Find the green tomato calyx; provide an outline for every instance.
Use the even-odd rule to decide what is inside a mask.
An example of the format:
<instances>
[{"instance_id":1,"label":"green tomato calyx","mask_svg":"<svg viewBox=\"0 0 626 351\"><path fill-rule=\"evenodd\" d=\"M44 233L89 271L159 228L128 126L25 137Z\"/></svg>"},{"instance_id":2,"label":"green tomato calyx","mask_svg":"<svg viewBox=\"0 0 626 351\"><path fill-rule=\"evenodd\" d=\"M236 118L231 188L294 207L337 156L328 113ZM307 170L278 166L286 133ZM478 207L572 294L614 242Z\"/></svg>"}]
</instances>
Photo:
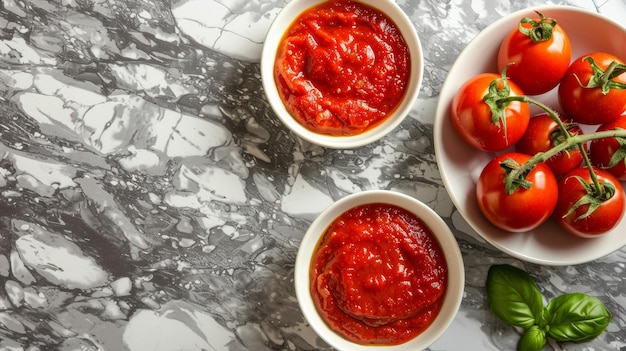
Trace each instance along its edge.
<instances>
[{"instance_id":1,"label":"green tomato calyx","mask_svg":"<svg viewBox=\"0 0 626 351\"><path fill-rule=\"evenodd\" d=\"M579 85L584 88L600 88L603 94L605 95L609 93L611 89L622 90L626 89L626 84L621 82L614 81L613 79L625 73L626 73L626 65L614 60L605 70L598 66L592 56L586 56L582 59L588 61L592 69L593 74L586 85L581 82L578 76L574 75Z\"/></svg>"},{"instance_id":2,"label":"green tomato calyx","mask_svg":"<svg viewBox=\"0 0 626 351\"><path fill-rule=\"evenodd\" d=\"M539 21L536 20L529 17L523 17L518 26L518 30L523 34L529 37L533 43L538 43L547 41L551 39L554 28L557 24L557 21L553 18L548 18L544 16L541 12L535 11L539 17Z\"/></svg>"},{"instance_id":3,"label":"green tomato calyx","mask_svg":"<svg viewBox=\"0 0 626 351\"><path fill-rule=\"evenodd\" d=\"M567 213L562 217L564 218L570 216L581 206L588 205L588 207L586 211L574 220L580 220L590 216L603 202L612 198L615 194L616 189L611 183L600 183L599 187L593 186L596 184L589 184L584 178L577 176L575 178L585 190L585 194L573 205L569 209Z\"/></svg>"},{"instance_id":4,"label":"green tomato calyx","mask_svg":"<svg viewBox=\"0 0 626 351\"><path fill-rule=\"evenodd\" d=\"M500 166L504 171L506 175L504 179L505 187L505 192L509 195L513 194L518 188L529 189L532 187L532 182L531 182L525 178L532 169L533 168L527 168L520 174L514 171L520 169L521 165L517 162L511 158L507 158L500 163ZM511 176L511 173L515 173L515 176Z\"/></svg>"}]
</instances>

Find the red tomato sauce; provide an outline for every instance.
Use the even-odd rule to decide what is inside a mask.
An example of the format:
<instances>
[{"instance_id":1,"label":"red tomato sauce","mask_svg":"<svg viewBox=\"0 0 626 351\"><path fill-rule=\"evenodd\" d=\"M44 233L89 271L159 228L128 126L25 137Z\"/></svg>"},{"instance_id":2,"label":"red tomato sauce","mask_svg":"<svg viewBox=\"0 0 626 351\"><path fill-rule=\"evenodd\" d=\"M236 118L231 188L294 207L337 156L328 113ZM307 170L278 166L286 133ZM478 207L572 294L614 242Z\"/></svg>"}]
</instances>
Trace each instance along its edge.
<instances>
[{"instance_id":1,"label":"red tomato sauce","mask_svg":"<svg viewBox=\"0 0 626 351\"><path fill-rule=\"evenodd\" d=\"M410 73L410 57L408 48L396 25L385 15L376 9L355 1L345 0L331 0L307 10L297 18L288 30L279 47L274 69L274 77L282 100L290 114L301 124L312 131L333 135L354 135L359 134L379 124L399 105L407 86Z\"/></svg>"},{"instance_id":2,"label":"red tomato sauce","mask_svg":"<svg viewBox=\"0 0 626 351\"><path fill-rule=\"evenodd\" d=\"M370 204L355 207L339 216L327 229L312 260L311 277L311 292L316 307L330 328L351 341L362 344L400 344L418 335L430 325L440 310L447 285L447 264L438 242L420 218L401 208L387 204Z\"/></svg>"}]
</instances>

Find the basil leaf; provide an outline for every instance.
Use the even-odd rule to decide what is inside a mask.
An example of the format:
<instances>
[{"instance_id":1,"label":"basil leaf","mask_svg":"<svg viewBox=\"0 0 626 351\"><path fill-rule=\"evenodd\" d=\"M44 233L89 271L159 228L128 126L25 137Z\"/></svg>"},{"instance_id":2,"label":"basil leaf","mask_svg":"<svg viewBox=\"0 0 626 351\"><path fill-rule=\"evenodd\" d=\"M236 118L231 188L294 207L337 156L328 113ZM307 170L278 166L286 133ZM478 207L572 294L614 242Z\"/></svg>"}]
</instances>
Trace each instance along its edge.
<instances>
[{"instance_id":1,"label":"basil leaf","mask_svg":"<svg viewBox=\"0 0 626 351\"><path fill-rule=\"evenodd\" d=\"M584 342L592 339L603 333L610 322L612 316L610 312L602 302L598 298L581 293L571 293L559 296L551 300L547 307L550 316L549 319L550 328L548 332L549 337L557 341L563 341Z\"/></svg>"},{"instance_id":2,"label":"basil leaf","mask_svg":"<svg viewBox=\"0 0 626 351\"><path fill-rule=\"evenodd\" d=\"M487 294L491 310L494 315L509 324L520 327L526 330L536 324L543 324L550 318L543 314L548 312L544 307L542 296L529 274L522 270L510 265L492 265L489 270L486 284Z\"/></svg>"},{"instance_id":3,"label":"basil leaf","mask_svg":"<svg viewBox=\"0 0 626 351\"><path fill-rule=\"evenodd\" d=\"M540 327L535 325L530 328L524 332L518 343L517 348L518 351L539 351L543 349L547 342L546 335L545 331L540 328Z\"/></svg>"}]
</instances>

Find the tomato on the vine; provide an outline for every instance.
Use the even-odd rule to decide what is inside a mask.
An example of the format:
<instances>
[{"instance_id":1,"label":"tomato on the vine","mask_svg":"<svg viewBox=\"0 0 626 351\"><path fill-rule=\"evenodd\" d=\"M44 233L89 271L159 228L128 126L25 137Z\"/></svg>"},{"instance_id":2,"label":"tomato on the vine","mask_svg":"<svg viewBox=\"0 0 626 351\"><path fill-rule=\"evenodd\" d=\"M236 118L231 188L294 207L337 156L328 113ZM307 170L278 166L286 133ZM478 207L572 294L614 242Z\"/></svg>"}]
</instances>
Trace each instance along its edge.
<instances>
[{"instance_id":1,"label":"tomato on the vine","mask_svg":"<svg viewBox=\"0 0 626 351\"><path fill-rule=\"evenodd\" d=\"M616 119L626 111L626 65L616 56L602 52L595 52L583 55L572 62L561 82L558 89L558 101L563 110L568 117L579 123L586 124L600 124L607 123Z\"/></svg>"},{"instance_id":2,"label":"tomato on the vine","mask_svg":"<svg viewBox=\"0 0 626 351\"><path fill-rule=\"evenodd\" d=\"M525 134L516 145L516 151L524 154L533 155L537 153L547 151L553 147L562 143L566 140L566 137L561 131L556 121L546 113L541 113L531 118ZM571 170L580 166L584 159L579 147L576 146L568 150L561 152L545 161L557 177ZM564 118L562 119L570 135L579 135L584 133L578 125L572 123ZM582 146L586 150L586 144Z\"/></svg>"},{"instance_id":3,"label":"tomato on the vine","mask_svg":"<svg viewBox=\"0 0 626 351\"><path fill-rule=\"evenodd\" d=\"M568 68L572 57L572 48L569 37L563 28L552 18L546 18L542 13L537 12L539 18L526 17L521 20L518 26L509 33L501 43L498 54L498 67L500 72L505 66L510 65L507 71L507 76L517 84L526 94L537 95L549 91L558 85Z\"/></svg>"},{"instance_id":4,"label":"tomato on the vine","mask_svg":"<svg viewBox=\"0 0 626 351\"><path fill-rule=\"evenodd\" d=\"M477 181L476 192L479 207L484 216L494 225L499 228L511 232L523 232L531 230L541 225L550 217L557 202L558 194L558 187L556 178L546 163L538 162L526 175L523 182L512 182L516 187L508 190L504 180L509 170L517 168L530 160L531 156L515 152L508 152L495 157L483 169Z\"/></svg>"},{"instance_id":5,"label":"tomato on the vine","mask_svg":"<svg viewBox=\"0 0 626 351\"><path fill-rule=\"evenodd\" d=\"M569 172L559 180L559 194L558 201L553 213L553 218L566 232L579 237L590 238L605 234L617 225L623 216L625 203L625 193L620 181L607 171L594 168L594 172L602 189L601 194L596 190L588 168L580 167Z\"/></svg>"},{"instance_id":6,"label":"tomato on the vine","mask_svg":"<svg viewBox=\"0 0 626 351\"><path fill-rule=\"evenodd\" d=\"M589 145L589 155L592 163L599 168L606 170L619 179L626 179L626 138L611 137L592 140ZM626 113L613 121L601 125L597 128L597 132L619 129L626 129Z\"/></svg>"},{"instance_id":7,"label":"tomato on the vine","mask_svg":"<svg viewBox=\"0 0 626 351\"><path fill-rule=\"evenodd\" d=\"M479 150L488 151L498 151L503 150L515 144L522 136L527 128L530 117L530 110L527 103L518 101L510 101L505 107L493 102L497 99L513 96L524 96L522 90L514 83L505 79L500 75L492 73L483 73L469 79L459 89L453 98L451 106L451 117L453 126L465 142Z\"/></svg>"}]
</instances>

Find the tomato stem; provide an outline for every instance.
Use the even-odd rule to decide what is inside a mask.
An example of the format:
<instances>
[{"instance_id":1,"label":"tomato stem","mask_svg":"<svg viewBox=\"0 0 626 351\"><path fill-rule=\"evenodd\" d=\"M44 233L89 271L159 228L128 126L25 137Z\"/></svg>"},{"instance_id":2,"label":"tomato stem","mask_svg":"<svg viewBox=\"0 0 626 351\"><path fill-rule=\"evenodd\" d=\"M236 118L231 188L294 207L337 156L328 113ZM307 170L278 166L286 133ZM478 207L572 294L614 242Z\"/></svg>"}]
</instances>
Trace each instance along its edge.
<instances>
[{"instance_id":1,"label":"tomato stem","mask_svg":"<svg viewBox=\"0 0 626 351\"><path fill-rule=\"evenodd\" d=\"M573 136L569 132L566 127L564 123L555 111L548 106L534 99L526 97L526 101L534 104L542 109L556 122L566 139L565 145L572 140ZM587 153L584 148L584 142L579 142L577 143L568 143L569 147L576 145L579 149L583 158L585 166L588 168L590 175L592 181L597 195L601 195L604 191L597 177L596 173L594 169ZM567 150L568 148L564 149Z\"/></svg>"},{"instance_id":2,"label":"tomato stem","mask_svg":"<svg viewBox=\"0 0 626 351\"><path fill-rule=\"evenodd\" d=\"M582 145L587 142L596 139L618 137L626 137L626 129L617 129L613 130L597 132L588 134L571 135L566 141L544 152L540 152L532 156L527 162L512 170L507 176L514 179L524 177L539 162L544 162L550 158L570 148L574 145ZM597 179L592 169L590 169L591 176L595 178L594 183L598 189L602 192L602 188ZM506 183L516 184L516 181L511 180ZM583 156L584 158L587 152L583 152ZM587 156L587 162L589 161Z\"/></svg>"},{"instance_id":3,"label":"tomato stem","mask_svg":"<svg viewBox=\"0 0 626 351\"><path fill-rule=\"evenodd\" d=\"M505 105L512 101L517 101L536 105L543 110L554 120L565 137L565 141L544 152L540 152L534 155L525 163L516 167L509 167L510 172L508 172L505 181L506 192L510 194L514 192L520 185L525 184L523 181L527 175L537 163L546 161L550 158L558 154L574 147L579 147L585 164L589 171L594 187L595 192L599 197L605 192L604 188L600 183L590 160L585 150L583 145L591 140L605 138L626 138L626 129L619 129L583 134L571 135L568 130L566 124L562 121L557 112L545 104L527 96L508 96L497 101L498 104Z\"/></svg>"},{"instance_id":4,"label":"tomato stem","mask_svg":"<svg viewBox=\"0 0 626 351\"><path fill-rule=\"evenodd\" d=\"M626 138L626 129L619 129L588 134L571 135L566 124L559 116L558 113L544 103L524 95L512 95L506 74L507 66L502 70L501 77L491 82L488 93L483 97L483 101L488 105L491 111L493 124L501 124L506 136L506 125L505 110L510 103L515 101L528 104L534 104L543 110L556 122L564 140L547 151L534 154L524 165L502 164L507 170L507 174L504 180L506 193L511 194L521 186L526 189L531 185L525 178L537 163L546 161L551 157L576 147L580 150L585 164L590 174L596 196L601 199L607 192L599 181L594 168L584 147L585 143L595 139L608 138ZM602 87L602 91L607 93L611 88L618 89L625 89L626 85L612 80L617 76L626 72L626 65L613 61L605 71L596 65L592 57L585 57L592 67L594 74L587 87ZM541 23L528 18L522 19L519 26L521 31L529 31L529 27L521 26L525 23L530 25L536 29L539 27L556 25L556 21L548 18L537 12L541 19Z\"/></svg>"},{"instance_id":5,"label":"tomato stem","mask_svg":"<svg viewBox=\"0 0 626 351\"><path fill-rule=\"evenodd\" d=\"M600 183L588 155L583 148L582 144L579 144L579 147L585 164L589 171L591 180L592 180L596 192L599 196L605 192L604 188Z\"/></svg>"}]
</instances>

